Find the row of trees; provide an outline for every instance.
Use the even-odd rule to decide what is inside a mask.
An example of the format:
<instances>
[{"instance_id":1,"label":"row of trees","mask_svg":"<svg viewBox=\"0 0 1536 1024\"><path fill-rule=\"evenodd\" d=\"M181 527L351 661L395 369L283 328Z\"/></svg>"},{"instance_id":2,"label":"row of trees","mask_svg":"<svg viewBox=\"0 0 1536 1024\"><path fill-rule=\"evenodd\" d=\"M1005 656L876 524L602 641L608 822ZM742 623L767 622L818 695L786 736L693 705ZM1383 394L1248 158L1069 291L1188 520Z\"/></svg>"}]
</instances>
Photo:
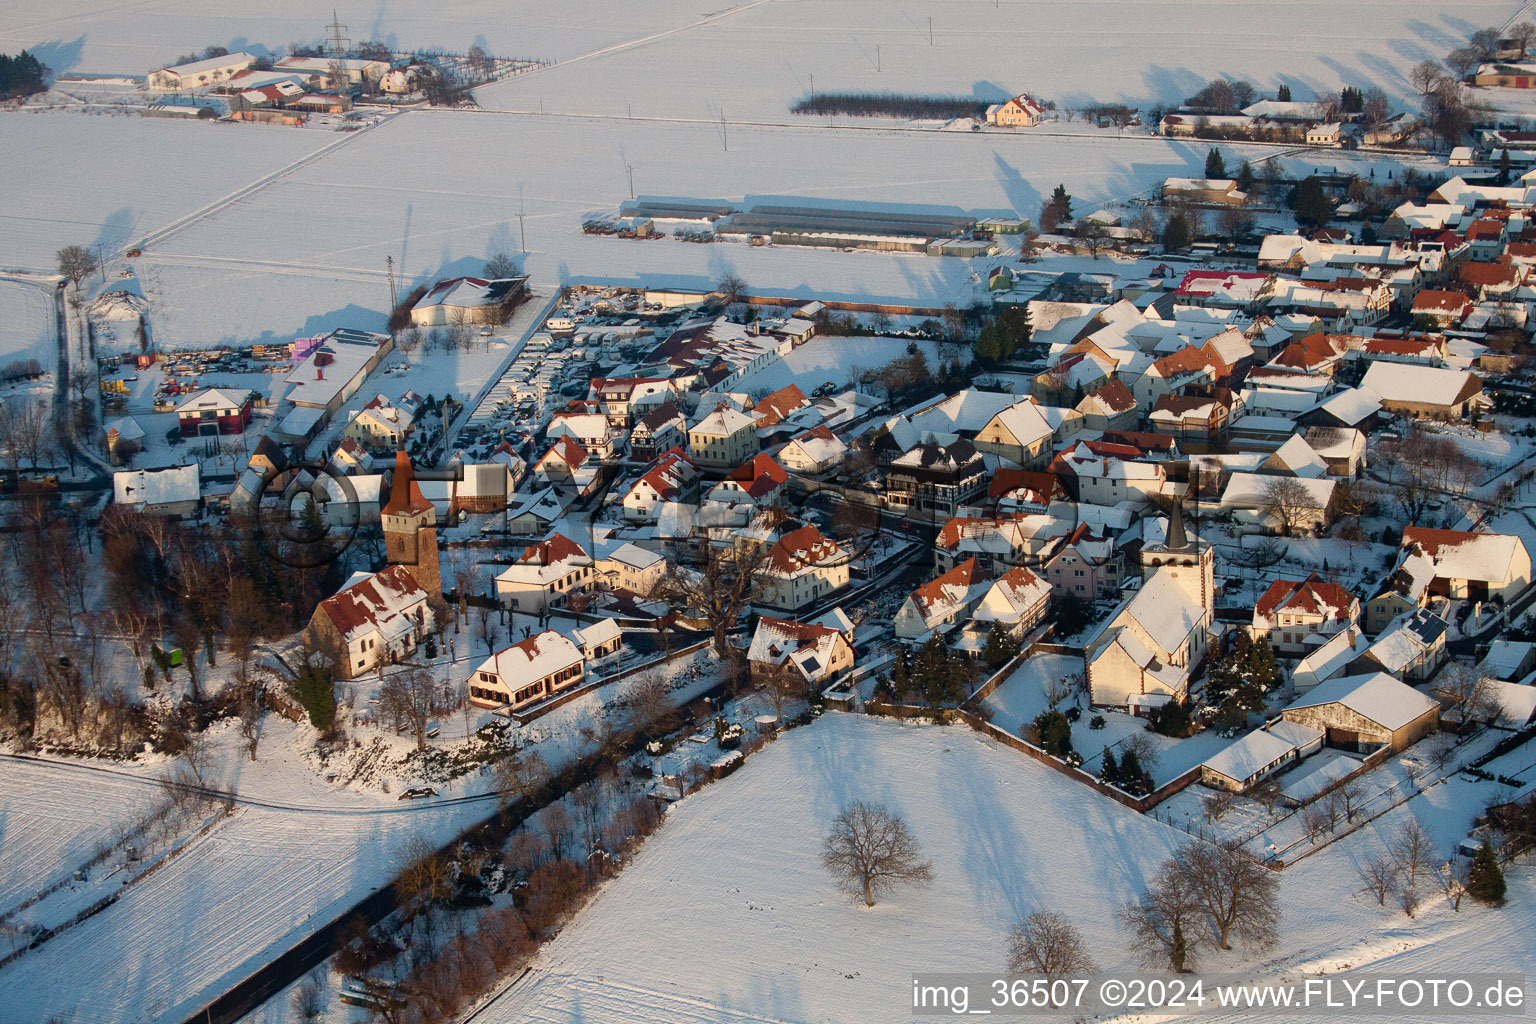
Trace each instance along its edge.
<instances>
[{"instance_id":1,"label":"row of trees","mask_svg":"<svg viewBox=\"0 0 1536 1024\"><path fill-rule=\"evenodd\" d=\"M903 94L888 92L821 92L802 97L790 105L791 113L811 115L881 116L914 119L949 119L966 117L980 118L985 115L989 102L968 97L954 96Z\"/></svg>"}]
</instances>

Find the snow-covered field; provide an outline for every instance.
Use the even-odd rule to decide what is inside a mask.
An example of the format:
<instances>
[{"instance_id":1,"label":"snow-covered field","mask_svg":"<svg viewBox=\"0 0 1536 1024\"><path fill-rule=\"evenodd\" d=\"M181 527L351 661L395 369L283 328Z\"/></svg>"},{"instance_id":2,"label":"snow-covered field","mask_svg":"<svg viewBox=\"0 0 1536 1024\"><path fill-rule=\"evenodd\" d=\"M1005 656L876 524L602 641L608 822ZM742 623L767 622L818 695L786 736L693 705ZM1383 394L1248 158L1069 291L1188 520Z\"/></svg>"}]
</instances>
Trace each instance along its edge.
<instances>
[{"instance_id":1,"label":"snow-covered field","mask_svg":"<svg viewBox=\"0 0 1536 1024\"><path fill-rule=\"evenodd\" d=\"M1215 75L1246 77L1267 90L1287 81L1302 99L1314 91L1378 82L1398 95L1412 93L1403 75L1418 60L1441 57L1477 28L1504 23L1519 7L1508 0L1298 0L1285 4L1191 0L1042 2L1038 0L940 0L744 0L735 4L685 0L638 6L621 0L584 0L552 6L531 1L450 0L429 6L393 5L341 14L351 39L380 39L403 48L441 47L459 53L474 42L496 54L558 60L556 68L487 90L483 102L537 110L542 94L546 108L612 114L629 100L635 112L710 117L712 104L737 117L786 116L787 102L811 90L856 89L940 91L989 99L1027 90L1063 101L1128 99L1176 102ZM54 70L140 74L210 43L261 52L297 41L319 41L330 13L298 0L277 0L258 9L223 10L190 0L125 5L113 0L65 0L40 7L18 4L0 33L0 50L30 45ZM705 54L728 57L734 73L724 82Z\"/></svg>"},{"instance_id":2,"label":"snow-covered field","mask_svg":"<svg viewBox=\"0 0 1536 1024\"><path fill-rule=\"evenodd\" d=\"M853 370L874 370L905 354L908 344L915 344L909 339L881 337L848 337L827 336L814 338L791 352L780 361L744 378L736 387L745 392L773 391L793 383L808 392L826 380L841 384L851 380ZM917 341L918 346L932 365L936 363L939 345L930 341Z\"/></svg>"},{"instance_id":3,"label":"snow-covered field","mask_svg":"<svg viewBox=\"0 0 1536 1024\"><path fill-rule=\"evenodd\" d=\"M56 360L56 347L54 343L54 309L43 289L10 281L0 280L0 362L21 358L36 358L46 368Z\"/></svg>"},{"instance_id":4,"label":"snow-covered field","mask_svg":"<svg viewBox=\"0 0 1536 1024\"><path fill-rule=\"evenodd\" d=\"M1009 926L1035 909L1058 909L1082 929L1100 969L1135 969L1134 951L1113 920L1117 904L1135 894L1183 833L1091 795L1083 787L962 727L917 726L850 715L828 715L813 726L792 731L733 776L684 801L628 868L545 951L534 971L477 1018L496 1023L604 1024L886 1021L906 1018L914 971L1000 970ZM1468 820L1476 808L1440 808L1421 798L1282 875L1282 943L1261 966L1232 955L1206 958L1206 971L1338 970L1345 964L1407 970L1476 963L1478 970L1525 970L1536 887L1527 869L1511 872L1511 907L1494 912L1465 903L1459 915L1426 892L1425 907L1413 921L1351 894L1355 858L1363 858L1410 813ZM832 816L849 800L885 801L906 816L936 873L932 888L898 890L871 910L834 890L818 859L819 840ZM1436 840L1454 830L1430 828Z\"/></svg>"},{"instance_id":5,"label":"snow-covered field","mask_svg":"<svg viewBox=\"0 0 1536 1024\"><path fill-rule=\"evenodd\" d=\"M16 180L0 194L0 265L53 271L55 251L66 245L103 246L112 251L230 194L337 139L333 135L281 130L247 131L242 125L195 123L152 118L51 113L6 113L0 117L0 147L11 154L27 154L25 181Z\"/></svg>"}]
</instances>

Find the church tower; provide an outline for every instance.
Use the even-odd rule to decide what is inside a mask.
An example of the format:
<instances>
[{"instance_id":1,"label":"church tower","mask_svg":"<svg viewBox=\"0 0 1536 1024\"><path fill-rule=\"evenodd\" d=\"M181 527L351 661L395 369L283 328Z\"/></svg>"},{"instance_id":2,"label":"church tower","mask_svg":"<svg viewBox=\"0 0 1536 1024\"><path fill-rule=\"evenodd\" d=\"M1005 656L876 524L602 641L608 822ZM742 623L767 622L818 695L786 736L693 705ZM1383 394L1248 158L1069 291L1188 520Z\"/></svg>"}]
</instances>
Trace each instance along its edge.
<instances>
[{"instance_id":1,"label":"church tower","mask_svg":"<svg viewBox=\"0 0 1536 1024\"><path fill-rule=\"evenodd\" d=\"M436 514L434 506L424 497L414 476L414 471L406 452L398 451L388 503L380 511L388 564L402 564L428 595L441 596L442 588L435 524Z\"/></svg>"},{"instance_id":2,"label":"church tower","mask_svg":"<svg viewBox=\"0 0 1536 1024\"><path fill-rule=\"evenodd\" d=\"M1184 525L1181 502L1176 497L1167 521L1166 535L1161 543L1148 543L1143 546L1140 557L1143 581L1159 572L1167 573L1194 600L1209 612L1214 608L1214 549L1211 544L1187 532Z\"/></svg>"}]
</instances>

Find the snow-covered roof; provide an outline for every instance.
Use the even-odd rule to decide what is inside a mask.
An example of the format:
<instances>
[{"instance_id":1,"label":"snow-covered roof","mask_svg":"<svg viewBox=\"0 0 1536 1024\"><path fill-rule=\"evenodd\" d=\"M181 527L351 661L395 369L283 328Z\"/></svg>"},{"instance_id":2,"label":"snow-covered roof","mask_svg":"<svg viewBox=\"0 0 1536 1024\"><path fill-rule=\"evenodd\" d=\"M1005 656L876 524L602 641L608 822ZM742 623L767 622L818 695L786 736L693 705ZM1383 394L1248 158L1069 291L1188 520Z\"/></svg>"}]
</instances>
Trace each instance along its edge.
<instances>
[{"instance_id":1,"label":"snow-covered roof","mask_svg":"<svg viewBox=\"0 0 1536 1024\"><path fill-rule=\"evenodd\" d=\"M1402 547L1432 560L1435 575L1441 578L1503 584L1519 571L1519 563L1527 563L1530 559L1519 536L1408 526L1403 532Z\"/></svg>"},{"instance_id":2,"label":"snow-covered roof","mask_svg":"<svg viewBox=\"0 0 1536 1024\"><path fill-rule=\"evenodd\" d=\"M748 649L748 660L759 664L778 665L790 663L809 681L816 682L827 675L838 643L847 644L841 629L816 623L792 621L765 616L760 618Z\"/></svg>"},{"instance_id":3,"label":"snow-covered roof","mask_svg":"<svg viewBox=\"0 0 1536 1024\"><path fill-rule=\"evenodd\" d=\"M154 470L133 470L116 472L113 476L115 504L133 507L179 503L198 500L200 496L200 472L197 464Z\"/></svg>"},{"instance_id":4,"label":"snow-covered roof","mask_svg":"<svg viewBox=\"0 0 1536 1024\"><path fill-rule=\"evenodd\" d=\"M1382 407L1379 396L1358 388L1350 388L1333 395L1321 403L1320 408L1342 423L1353 426L1380 412Z\"/></svg>"},{"instance_id":5,"label":"snow-covered roof","mask_svg":"<svg viewBox=\"0 0 1536 1024\"><path fill-rule=\"evenodd\" d=\"M1157 572L1137 591L1123 611L1140 626L1163 651L1175 652L1204 620L1205 610L1166 572Z\"/></svg>"},{"instance_id":6,"label":"snow-covered roof","mask_svg":"<svg viewBox=\"0 0 1536 1024\"><path fill-rule=\"evenodd\" d=\"M178 65L157 69L161 71L166 71L184 78L198 75L238 64L254 64L257 58L244 50L229 54L201 59Z\"/></svg>"},{"instance_id":7,"label":"snow-covered roof","mask_svg":"<svg viewBox=\"0 0 1536 1024\"><path fill-rule=\"evenodd\" d=\"M637 569L647 569L664 560L660 554L630 542L625 542L604 556L604 560L616 562Z\"/></svg>"},{"instance_id":8,"label":"snow-covered roof","mask_svg":"<svg viewBox=\"0 0 1536 1024\"><path fill-rule=\"evenodd\" d=\"M585 658L582 652L571 639L552 629L548 629L493 654L477 667L477 671L496 675L508 689L516 690L521 684L538 680L571 666L584 663Z\"/></svg>"},{"instance_id":9,"label":"snow-covered roof","mask_svg":"<svg viewBox=\"0 0 1536 1024\"><path fill-rule=\"evenodd\" d=\"M1297 485L1304 490L1312 507L1320 510L1328 508L1337 484L1332 478L1312 479L1301 477L1282 478L1270 475L1250 473L1233 473L1220 499L1222 507L1243 506L1259 507L1267 502L1269 489L1278 479L1285 479Z\"/></svg>"},{"instance_id":10,"label":"snow-covered roof","mask_svg":"<svg viewBox=\"0 0 1536 1024\"><path fill-rule=\"evenodd\" d=\"M387 642L407 635L419 626L418 617L426 606L427 593L404 566L393 565L376 573L355 575L343 589L320 604L320 608L344 639L349 642L377 628Z\"/></svg>"},{"instance_id":11,"label":"snow-covered roof","mask_svg":"<svg viewBox=\"0 0 1536 1024\"><path fill-rule=\"evenodd\" d=\"M1430 405L1449 406L1457 405L1481 391L1481 382L1468 371L1378 360L1371 362L1361 382L1361 387L1384 399Z\"/></svg>"},{"instance_id":12,"label":"snow-covered roof","mask_svg":"<svg viewBox=\"0 0 1536 1024\"><path fill-rule=\"evenodd\" d=\"M247 391L238 391L230 389L208 388L189 397L176 406L175 412L180 415L208 410L238 410L251 401L251 393Z\"/></svg>"},{"instance_id":13,"label":"snow-covered roof","mask_svg":"<svg viewBox=\"0 0 1536 1024\"><path fill-rule=\"evenodd\" d=\"M691 427L689 431L709 436L729 437L740 431L754 428L756 424L755 419L727 405L720 405Z\"/></svg>"},{"instance_id":14,"label":"snow-covered roof","mask_svg":"<svg viewBox=\"0 0 1536 1024\"><path fill-rule=\"evenodd\" d=\"M1338 703L1387 730L1395 730L1405 726L1439 705L1434 699L1385 673L1379 672L1365 675L1344 676L1326 680L1288 706L1287 711Z\"/></svg>"},{"instance_id":15,"label":"snow-covered roof","mask_svg":"<svg viewBox=\"0 0 1536 1024\"><path fill-rule=\"evenodd\" d=\"M915 588L908 599L926 624L952 614L982 596L986 581L978 569L975 558L964 561L934 579Z\"/></svg>"},{"instance_id":16,"label":"snow-covered roof","mask_svg":"<svg viewBox=\"0 0 1536 1024\"><path fill-rule=\"evenodd\" d=\"M103 424L105 432L116 430L121 440L130 441L140 440L145 437L145 432L142 426L131 416L123 416L108 420Z\"/></svg>"},{"instance_id":17,"label":"snow-covered roof","mask_svg":"<svg viewBox=\"0 0 1536 1024\"><path fill-rule=\"evenodd\" d=\"M1049 599L1051 592L1050 584L1023 566L1018 566L1010 569L995 581L983 597L974 617L975 621L1014 623L1038 608L1041 603Z\"/></svg>"},{"instance_id":18,"label":"snow-covered roof","mask_svg":"<svg viewBox=\"0 0 1536 1024\"><path fill-rule=\"evenodd\" d=\"M1314 478L1325 476L1327 472L1327 464L1300 434L1294 434L1266 459L1266 464L1272 468L1281 469L1299 477Z\"/></svg>"},{"instance_id":19,"label":"snow-covered roof","mask_svg":"<svg viewBox=\"0 0 1536 1024\"><path fill-rule=\"evenodd\" d=\"M1236 782L1243 783L1265 769L1295 752L1298 747L1294 742L1263 730L1254 730L1204 761L1201 766Z\"/></svg>"}]
</instances>

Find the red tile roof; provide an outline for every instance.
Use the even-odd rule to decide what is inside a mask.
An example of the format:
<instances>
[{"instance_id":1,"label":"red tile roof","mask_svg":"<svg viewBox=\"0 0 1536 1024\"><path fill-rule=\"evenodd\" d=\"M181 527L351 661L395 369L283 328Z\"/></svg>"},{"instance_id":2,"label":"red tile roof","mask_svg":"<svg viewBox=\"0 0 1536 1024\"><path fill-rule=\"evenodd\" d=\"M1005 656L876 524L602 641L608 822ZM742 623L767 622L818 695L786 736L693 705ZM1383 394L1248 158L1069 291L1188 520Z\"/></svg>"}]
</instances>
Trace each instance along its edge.
<instances>
[{"instance_id":1,"label":"red tile roof","mask_svg":"<svg viewBox=\"0 0 1536 1024\"><path fill-rule=\"evenodd\" d=\"M414 476L414 471L407 454L403 451L398 451L393 479L391 485L389 499L381 512L386 515L410 515L431 510L435 507L424 497Z\"/></svg>"}]
</instances>

